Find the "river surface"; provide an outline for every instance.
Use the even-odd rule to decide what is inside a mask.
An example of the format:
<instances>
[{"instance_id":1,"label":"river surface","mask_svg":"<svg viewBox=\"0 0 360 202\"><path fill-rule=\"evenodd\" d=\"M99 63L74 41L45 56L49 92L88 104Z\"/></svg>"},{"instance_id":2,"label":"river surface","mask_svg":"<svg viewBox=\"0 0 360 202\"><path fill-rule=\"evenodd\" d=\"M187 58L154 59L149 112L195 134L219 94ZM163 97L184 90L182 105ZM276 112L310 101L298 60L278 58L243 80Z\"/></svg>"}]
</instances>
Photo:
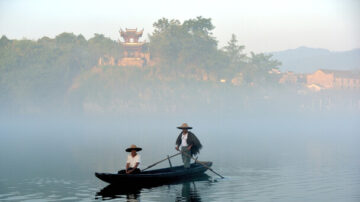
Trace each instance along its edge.
<instances>
[{"instance_id":1,"label":"river surface","mask_svg":"<svg viewBox=\"0 0 360 202\"><path fill-rule=\"evenodd\" d=\"M322 121L318 123L308 122L300 125L295 120L274 126L275 121L259 125L254 121L218 123L213 124L196 122L193 131L203 143L204 147L199 156L199 160L213 161L213 169L226 177L221 179L210 171L206 172L209 177L199 180L190 180L174 184L130 190L109 186L95 177L93 172L115 172L124 167L126 156L125 148L134 143L143 148L141 152L143 168L174 153L174 142L179 131L174 127L166 127L151 123L138 126L129 123L125 124L102 122L66 122L60 123L37 121L21 125L9 122L1 127L0 146L0 201L86 201L107 200L130 201L335 201L360 201L360 131L356 121L339 123L333 120ZM177 165L181 165L181 157L176 157L171 161ZM153 168L167 167L169 162L165 162ZM169 124L180 125L174 122Z\"/></svg>"}]
</instances>

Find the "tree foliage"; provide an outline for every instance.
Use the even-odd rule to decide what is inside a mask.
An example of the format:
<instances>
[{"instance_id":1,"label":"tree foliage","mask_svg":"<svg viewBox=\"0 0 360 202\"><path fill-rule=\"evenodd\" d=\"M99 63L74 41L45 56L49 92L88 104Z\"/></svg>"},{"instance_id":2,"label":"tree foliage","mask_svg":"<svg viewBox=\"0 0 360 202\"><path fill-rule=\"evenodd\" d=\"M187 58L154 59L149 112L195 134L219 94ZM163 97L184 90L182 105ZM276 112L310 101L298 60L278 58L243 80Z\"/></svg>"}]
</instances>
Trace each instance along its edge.
<instances>
[{"instance_id":1,"label":"tree foliage","mask_svg":"<svg viewBox=\"0 0 360 202\"><path fill-rule=\"evenodd\" d=\"M149 36L150 40L150 50L153 57L159 58L162 65L170 65L176 68L183 68L190 65L203 68L209 67L209 62L211 57L217 54L218 51L217 46L217 42L211 32L214 28L210 19L199 17L188 20L182 23L177 20L170 20L163 18L154 23L154 32Z\"/></svg>"},{"instance_id":2,"label":"tree foliage","mask_svg":"<svg viewBox=\"0 0 360 202\"><path fill-rule=\"evenodd\" d=\"M171 89L183 90L194 81L206 98L207 90L220 87L219 79L226 79L231 86L230 81L235 78L239 78L240 88L245 88L254 83L265 86L269 82L276 83L268 71L281 65L278 61L271 59L271 55L261 53L257 54L251 52L249 57L244 53L245 45L239 45L236 35L232 35L230 40L225 47L220 48L217 41L212 32L215 28L210 18L198 17L181 22L175 19L170 20L165 18L160 19L153 24L154 30L149 36L150 42L145 45L149 47L151 58L156 65L136 70L132 68L114 67L103 70L103 77L92 73L92 68L97 65L98 58L105 55L121 58L123 51L119 43L101 34L96 34L88 40L81 35L75 35L71 33L62 33L54 38L44 37L36 41L32 40L11 40L3 35L0 40L0 108L12 108L19 111L25 111L30 109L22 106L24 102L32 106L30 111L35 111L39 108L46 106L52 107L66 105L69 100L77 100L83 104L86 100L101 99L120 100L119 103L136 103L135 99L141 99L140 103L148 102L149 96L155 99L160 99L165 96L168 101L174 99L168 95L176 96ZM82 88L71 90L78 80L82 82ZM104 86L110 89L111 95L104 95ZM150 86L156 86L156 90Z\"/></svg>"}]
</instances>

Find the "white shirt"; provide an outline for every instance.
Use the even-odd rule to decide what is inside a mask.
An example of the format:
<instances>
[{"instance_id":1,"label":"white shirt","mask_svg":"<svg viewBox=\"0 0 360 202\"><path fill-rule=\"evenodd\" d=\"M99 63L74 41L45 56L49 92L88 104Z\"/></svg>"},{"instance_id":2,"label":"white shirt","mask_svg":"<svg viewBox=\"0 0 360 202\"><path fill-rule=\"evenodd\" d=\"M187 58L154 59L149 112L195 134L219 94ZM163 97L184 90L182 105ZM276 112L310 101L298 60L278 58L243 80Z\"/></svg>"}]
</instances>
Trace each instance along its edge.
<instances>
[{"instance_id":1,"label":"white shirt","mask_svg":"<svg viewBox=\"0 0 360 202\"><path fill-rule=\"evenodd\" d=\"M184 132L181 137L181 145L179 146L183 147L187 147L189 145L187 143L188 133L184 134Z\"/></svg>"},{"instance_id":2,"label":"white shirt","mask_svg":"<svg viewBox=\"0 0 360 202\"><path fill-rule=\"evenodd\" d=\"M130 153L127 158L126 164L127 163L131 164L130 165L130 167L134 168L137 162L138 163L140 164L141 162L141 158L139 154L137 154L134 158ZM139 165L138 168L140 167Z\"/></svg>"}]
</instances>

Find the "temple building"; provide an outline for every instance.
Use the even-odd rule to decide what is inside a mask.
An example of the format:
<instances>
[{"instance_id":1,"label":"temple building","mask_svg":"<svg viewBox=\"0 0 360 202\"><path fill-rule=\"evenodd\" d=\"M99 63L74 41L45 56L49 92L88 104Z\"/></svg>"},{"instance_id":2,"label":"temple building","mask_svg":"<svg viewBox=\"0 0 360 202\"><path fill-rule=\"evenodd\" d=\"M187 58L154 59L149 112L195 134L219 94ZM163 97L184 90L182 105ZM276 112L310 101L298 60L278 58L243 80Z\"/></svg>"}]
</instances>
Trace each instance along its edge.
<instances>
[{"instance_id":1,"label":"temple building","mask_svg":"<svg viewBox=\"0 0 360 202\"><path fill-rule=\"evenodd\" d=\"M124 49L124 57L127 57L136 58L141 56L142 49L144 44L144 42L139 42L139 38L143 35L143 30L142 30L138 32L137 29L126 29L126 31L123 31L121 28L120 30L120 35L124 40L124 42L120 42Z\"/></svg>"},{"instance_id":2,"label":"temple building","mask_svg":"<svg viewBox=\"0 0 360 202\"><path fill-rule=\"evenodd\" d=\"M124 32L121 28L119 32L124 41L122 43L120 40L120 44L122 47L124 52L123 53L123 57L119 60L118 61L118 66L139 66L141 67L145 65L149 60L149 54L147 50L143 50L145 49L144 44L145 46L145 42L139 42L139 38L142 37L143 33L143 29L139 31L136 29L128 29L126 28Z\"/></svg>"},{"instance_id":3,"label":"temple building","mask_svg":"<svg viewBox=\"0 0 360 202\"><path fill-rule=\"evenodd\" d=\"M106 55L100 58L99 59L98 64L101 66L107 65L114 66L114 65L121 66L131 66L142 67L150 63L150 55L145 45L145 42L140 42L139 39L143 34L143 29L139 31L136 29L130 29L126 28L125 31L121 29L119 30L120 35L123 39L123 41L118 41L123 51L122 55L118 57L108 56Z\"/></svg>"}]
</instances>

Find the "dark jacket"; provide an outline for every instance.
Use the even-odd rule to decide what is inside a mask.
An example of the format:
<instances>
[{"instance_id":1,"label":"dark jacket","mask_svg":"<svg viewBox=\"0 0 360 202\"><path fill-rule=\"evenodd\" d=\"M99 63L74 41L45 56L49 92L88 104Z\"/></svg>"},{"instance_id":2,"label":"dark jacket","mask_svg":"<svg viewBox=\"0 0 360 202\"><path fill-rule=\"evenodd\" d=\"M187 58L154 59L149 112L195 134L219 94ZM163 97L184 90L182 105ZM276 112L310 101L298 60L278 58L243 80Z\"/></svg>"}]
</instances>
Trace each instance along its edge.
<instances>
[{"instance_id":1,"label":"dark jacket","mask_svg":"<svg viewBox=\"0 0 360 202\"><path fill-rule=\"evenodd\" d=\"M202 146L199 140L198 139L192 132L188 131L187 143L189 146L192 145L191 150L191 154L192 156L198 154L200 150L202 147ZM181 132L178 137L176 141L176 145L179 146L181 145L181 140L182 132Z\"/></svg>"}]
</instances>

